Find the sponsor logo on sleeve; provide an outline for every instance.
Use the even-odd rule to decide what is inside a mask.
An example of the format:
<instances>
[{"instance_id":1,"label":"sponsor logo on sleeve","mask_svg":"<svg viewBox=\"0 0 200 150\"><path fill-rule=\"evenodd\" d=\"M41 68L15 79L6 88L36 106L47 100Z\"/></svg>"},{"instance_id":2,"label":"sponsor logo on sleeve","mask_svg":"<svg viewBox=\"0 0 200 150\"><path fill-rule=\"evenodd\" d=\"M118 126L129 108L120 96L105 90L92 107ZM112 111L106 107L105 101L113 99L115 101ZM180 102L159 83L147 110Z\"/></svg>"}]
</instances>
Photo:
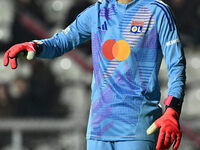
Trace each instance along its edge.
<instances>
[{"instance_id":1,"label":"sponsor logo on sleeve","mask_svg":"<svg viewBox=\"0 0 200 150\"><path fill-rule=\"evenodd\" d=\"M65 35L66 34L70 31L70 27L68 26L64 31Z\"/></svg>"},{"instance_id":2,"label":"sponsor logo on sleeve","mask_svg":"<svg viewBox=\"0 0 200 150\"><path fill-rule=\"evenodd\" d=\"M43 43L43 41L39 40L33 40L33 42L39 45L42 45Z\"/></svg>"},{"instance_id":3,"label":"sponsor logo on sleeve","mask_svg":"<svg viewBox=\"0 0 200 150\"><path fill-rule=\"evenodd\" d=\"M166 46L169 46L180 42L179 38L177 38L177 39L166 42Z\"/></svg>"}]
</instances>

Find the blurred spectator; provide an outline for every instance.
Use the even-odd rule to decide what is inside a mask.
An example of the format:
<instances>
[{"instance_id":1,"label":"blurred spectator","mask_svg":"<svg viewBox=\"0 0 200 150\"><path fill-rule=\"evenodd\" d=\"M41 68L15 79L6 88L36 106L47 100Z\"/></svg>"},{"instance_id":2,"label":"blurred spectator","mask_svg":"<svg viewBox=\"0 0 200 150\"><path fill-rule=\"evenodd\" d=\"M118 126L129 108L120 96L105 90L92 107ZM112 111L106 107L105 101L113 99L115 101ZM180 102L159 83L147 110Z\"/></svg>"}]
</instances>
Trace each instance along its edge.
<instances>
[{"instance_id":1,"label":"blurred spectator","mask_svg":"<svg viewBox=\"0 0 200 150\"><path fill-rule=\"evenodd\" d=\"M200 1L198 0L194 0L190 1L186 0L166 0L166 4L167 2L172 8L175 15L178 27L181 33L185 34L185 35L190 37L183 41L186 42L191 42L186 40L192 40L192 42L199 43L200 35L200 27L199 29L200 21Z\"/></svg>"},{"instance_id":2,"label":"blurred spectator","mask_svg":"<svg viewBox=\"0 0 200 150\"><path fill-rule=\"evenodd\" d=\"M13 13L14 13L11 28L11 36L12 34L11 40L7 43L0 43L0 45L1 51L5 51L14 44L19 43L26 41L30 41L34 39L38 39L38 38L33 32L26 28L22 22L22 14L25 14L31 16L31 18L37 18L38 21L42 21L45 20L42 12L40 6L39 7L35 1L36 0L13 0L13 2L15 5Z\"/></svg>"},{"instance_id":3,"label":"blurred spectator","mask_svg":"<svg viewBox=\"0 0 200 150\"><path fill-rule=\"evenodd\" d=\"M24 117L63 117L67 114L67 109L62 107L63 106L59 105L60 88L56 82L55 78L51 71L42 61L36 60L37 61L32 61L33 71L32 69L32 74L29 80L27 82L25 79L21 78L17 78L15 82L15 83L19 90L19 96L17 99L17 110L16 112L17 116Z\"/></svg>"},{"instance_id":4,"label":"blurred spectator","mask_svg":"<svg viewBox=\"0 0 200 150\"><path fill-rule=\"evenodd\" d=\"M16 87L16 93L17 93L15 97L15 102L16 106L15 111L15 115L18 116L30 115L26 110L26 109L30 108L26 106L29 105L26 103L30 103L28 101L30 100L31 96L29 93L30 87L28 83L28 80L20 76L16 78L14 83Z\"/></svg>"},{"instance_id":5,"label":"blurred spectator","mask_svg":"<svg viewBox=\"0 0 200 150\"><path fill-rule=\"evenodd\" d=\"M8 117L12 115L13 115L13 103L11 99L10 94L9 94L7 85L1 84L0 87L0 115L1 119L3 117Z\"/></svg>"},{"instance_id":6,"label":"blurred spectator","mask_svg":"<svg viewBox=\"0 0 200 150\"><path fill-rule=\"evenodd\" d=\"M53 111L54 108L58 102L60 90L60 88L57 83L56 84L55 78L51 71L43 62L38 60L39 61L33 61L33 70L32 75L30 79L30 84L31 92L30 90L31 95L31 99L30 103L38 110L36 111L33 107L32 112L34 112L36 116L37 114L38 112L39 114L37 115L45 116L52 116L56 114L53 114L57 112Z\"/></svg>"},{"instance_id":7,"label":"blurred spectator","mask_svg":"<svg viewBox=\"0 0 200 150\"><path fill-rule=\"evenodd\" d=\"M61 87L57 84L54 76L48 66L41 61L37 61L25 62L30 63L33 69L30 79L26 79L20 76L16 78L14 83L17 90L18 91L14 94L18 95L11 100L14 100L12 109L15 116L22 117L64 117L68 112L67 106L61 106L59 103L59 99ZM23 15L26 15L38 23L47 26L45 27L50 27L53 25L46 22L49 22L45 18L42 8L42 5L35 0L12 0L15 1L15 5L14 18L12 26L12 40L6 45L0 45L1 51L5 51L14 44L26 41L30 41L34 39L39 39L38 35L36 34L30 29L25 26L22 20ZM0 115L7 114L10 108L6 109L7 105L7 101L12 99L11 97L7 98L8 100L4 100L8 93L6 93L2 87L0 90L0 100L3 99L0 103ZM1 91L3 91L4 94L1 94ZM7 112L4 111L7 110Z\"/></svg>"},{"instance_id":8,"label":"blurred spectator","mask_svg":"<svg viewBox=\"0 0 200 150\"><path fill-rule=\"evenodd\" d=\"M11 27L13 22L14 12L14 5L13 0L1 0L0 3L0 51L4 50L8 48L7 44L11 39L12 36L11 31Z\"/></svg>"}]
</instances>

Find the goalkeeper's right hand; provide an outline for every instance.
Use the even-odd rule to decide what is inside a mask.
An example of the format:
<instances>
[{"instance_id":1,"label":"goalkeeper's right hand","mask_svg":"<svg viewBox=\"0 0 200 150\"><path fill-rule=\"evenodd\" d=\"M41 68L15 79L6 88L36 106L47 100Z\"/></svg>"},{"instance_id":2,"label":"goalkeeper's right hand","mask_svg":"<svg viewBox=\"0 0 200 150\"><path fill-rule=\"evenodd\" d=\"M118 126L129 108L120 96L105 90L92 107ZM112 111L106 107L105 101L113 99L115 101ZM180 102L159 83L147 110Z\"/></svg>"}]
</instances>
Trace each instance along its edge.
<instances>
[{"instance_id":1,"label":"goalkeeper's right hand","mask_svg":"<svg viewBox=\"0 0 200 150\"><path fill-rule=\"evenodd\" d=\"M17 67L17 56L23 51L25 51L27 54L26 58L29 60L32 60L34 57L36 52L35 48L36 50L36 43L32 42L24 42L26 43L17 44L13 46L8 50L6 52L4 56L3 61L4 66L7 66L10 62L10 65L12 69L16 69Z\"/></svg>"}]
</instances>

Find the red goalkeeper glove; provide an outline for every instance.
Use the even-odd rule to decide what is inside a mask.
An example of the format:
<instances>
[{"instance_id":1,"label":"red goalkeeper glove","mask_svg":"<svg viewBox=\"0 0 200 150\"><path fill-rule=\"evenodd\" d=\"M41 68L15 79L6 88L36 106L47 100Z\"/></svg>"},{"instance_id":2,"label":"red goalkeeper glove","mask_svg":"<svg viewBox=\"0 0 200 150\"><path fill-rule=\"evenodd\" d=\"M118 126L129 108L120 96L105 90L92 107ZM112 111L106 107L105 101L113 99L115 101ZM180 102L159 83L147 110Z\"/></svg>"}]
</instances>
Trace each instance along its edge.
<instances>
[{"instance_id":1,"label":"red goalkeeper glove","mask_svg":"<svg viewBox=\"0 0 200 150\"><path fill-rule=\"evenodd\" d=\"M17 57L22 51L26 51L27 53L27 57L25 57L29 60L33 59L36 52L35 47L36 49L36 44L33 42L24 42L26 43L17 44L13 46L8 50L6 52L4 56L3 61L4 66L7 66L10 62L10 65L12 69L16 69L17 67Z\"/></svg>"},{"instance_id":2,"label":"red goalkeeper glove","mask_svg":"<svg viewBox=\"0 0 200 150\"><path fill-rule=\"evenodd\" d=\"M154 133L159 127L160 129L160 130L157 143L156 150L165 150L170 148L173 143L174 143L173 150L177 150L180 144L182 134L181 134L179 122L179 118L182 104L182 100L179 100L171 96L169 96L165 101L164 103L168 106L169 106L166 110L164 114L158 119L147 129L147 133L148 135Z\"/></svg>"}]
</instances>

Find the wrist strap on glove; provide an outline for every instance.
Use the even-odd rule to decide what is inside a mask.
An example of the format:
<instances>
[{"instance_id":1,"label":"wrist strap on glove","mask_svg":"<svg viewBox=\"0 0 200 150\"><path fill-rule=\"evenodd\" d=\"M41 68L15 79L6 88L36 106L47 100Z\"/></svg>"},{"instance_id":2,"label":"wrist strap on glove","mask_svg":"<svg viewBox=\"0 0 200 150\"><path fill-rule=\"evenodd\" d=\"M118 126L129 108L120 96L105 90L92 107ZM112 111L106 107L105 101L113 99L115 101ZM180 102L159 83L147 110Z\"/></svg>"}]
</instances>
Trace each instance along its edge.
<instances>
[{"instance_id":1,"label":"wrist strap on glove","mask_svg":"<svg viewBox=\"0 0 200 150\"><path fill-rule=\"evenodd\" d=\"M182 105L183 101L182 99L178 99L178 98L172 96L168 96L164 101L165 106L166 104L166 109L169 107L174 109L174 110L180 114L181 112Z\"/></svg>"},{"instance_id":2,"label":"wrist strap on glove","mask_svg":"<svg viewBox=\"0 0 200 150\"><path fill-rule=\"evenodd\" d=\"M35 48L36 50L36 56L38 56L42 51L42 46L43 42L39 40L34 40L31 42L34 42L36 46Z\"/></svg>"}]
</instances>

